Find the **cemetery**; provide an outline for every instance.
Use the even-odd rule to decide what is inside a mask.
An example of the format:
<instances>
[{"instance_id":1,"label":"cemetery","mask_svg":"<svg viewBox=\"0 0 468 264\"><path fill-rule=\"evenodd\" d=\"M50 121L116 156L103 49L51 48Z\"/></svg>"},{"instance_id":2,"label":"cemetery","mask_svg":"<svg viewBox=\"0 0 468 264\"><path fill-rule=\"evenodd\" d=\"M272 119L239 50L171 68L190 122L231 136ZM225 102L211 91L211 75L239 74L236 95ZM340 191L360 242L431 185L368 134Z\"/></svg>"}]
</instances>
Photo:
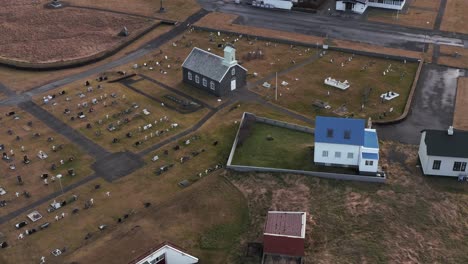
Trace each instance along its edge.
<instances>
[{"instance_id":1,"label":"cemetery","mask_svg":"<svg viewBox=\"0 0 468 264\"><path fill-rule=\"evenodd\" d=\"M129 150L133 152L138 152L163 140L179 133L193 125L206 114L208 110L198 105L188 112L178 111L174 103L168 105L157 95L148 96L138 93L137 82L109 83L100 76L93 80L77 82L66 88L49 92L36 98L36 102L59 119L103 147L113 152ZM164 95L170 94L162 88L158 88Z\"/></svg>"},{"instance_id":2,"label":"cemetery","mask_svg":"<svg viewBox=\"0 0 468 264\"><path fill-rule=\"evenodd\" d=\"M268 100L309 117L319 114L347 117L372 118L372 120L387 120L395 118L401 115L405 107L416 73L418 64L413 62L399 61L351 54L333 51L321 51L319 59L299 68L278 77L278 90L275 89L275 78L268 80L269 88L264 85L258 85L252 88L254 92L258 93Z\"/></svg>"},{"instance_id":3,"label":"cemetery","mask_svg":"<svg viewBox=\"0 0 468 264\"><path fill-rule=\"evenodd\" d=\"M62 136L54 132L44 124L26 112L18 108L1 107L0 111L4 114L0 117L0 125L3 140L0 144L0 152L2 156L0 171L1 176L0 187L4 191L0 193L0 201L4 201L1 208L4 215L32 203L49 194L62 191L61 189L92 174L90 166L93 162L92 158Z\"/></svg>"},{"instance_id":4,"label":"cemetery","mask_svg":"<svg viewBox=\"0 0 468 264\"><path fill-rule=\"evenodd\" d=\"M283 70L303 61L317 53L316 49L294 46L264 41L240 35L230 35L218 32L209 32L198 30L192 28L162 46L160 50L149 55L140 60L136 63L129 64L127 70L132 70L140 74L148 76L158 81L208 103L213 102L215 97L207 95L206 92L200 91L182 82L182 64L190 53L193 48L197 47L203 50L217 55L223 57L226 44L232 43L236 50L236 58L240 65L248 70L247 75L247 82L254 82L275 73L275 71Z\"/></svg>"}]
</instances>

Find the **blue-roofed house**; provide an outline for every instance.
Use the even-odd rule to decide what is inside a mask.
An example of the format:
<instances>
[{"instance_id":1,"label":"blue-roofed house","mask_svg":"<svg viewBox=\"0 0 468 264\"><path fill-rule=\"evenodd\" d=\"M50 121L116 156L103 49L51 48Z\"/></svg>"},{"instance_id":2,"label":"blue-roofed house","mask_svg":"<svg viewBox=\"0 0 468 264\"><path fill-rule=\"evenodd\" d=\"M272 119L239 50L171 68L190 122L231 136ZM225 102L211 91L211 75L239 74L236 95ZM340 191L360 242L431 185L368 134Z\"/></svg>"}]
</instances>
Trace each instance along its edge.
<instances>
[{"instance_id":1,"label":"blue-roofed house","mask_svg":"<svg viewBox=\"0 0 468 264\"><path fill-rule=\"evenodd\" d=\"M361 119L326 117L319 116L316 118L315 133L314 162L319 165L349 167L354 167L359 169L360 173L367 174L372 174L376 173L378 169L379 153L378 137L375 129L371 129L365 128L365 120Z\"/></svg>"},{"instance_id":2,"label":"blue-roofed house","mask_svg":"<svg viewBox=\"0 0 468 264\"><path fill-rule=\"evenodd\" d=\"M235 56L236 51L234 47L227 45L224 49L224 57L219 56L210 52L201 49L196 47L193 49L182 65L183 82L197 88L208 92L218 96L223 96L227 95L231 92L246 85L247 70L238 63Z\"/></svg>"}]
</instances>

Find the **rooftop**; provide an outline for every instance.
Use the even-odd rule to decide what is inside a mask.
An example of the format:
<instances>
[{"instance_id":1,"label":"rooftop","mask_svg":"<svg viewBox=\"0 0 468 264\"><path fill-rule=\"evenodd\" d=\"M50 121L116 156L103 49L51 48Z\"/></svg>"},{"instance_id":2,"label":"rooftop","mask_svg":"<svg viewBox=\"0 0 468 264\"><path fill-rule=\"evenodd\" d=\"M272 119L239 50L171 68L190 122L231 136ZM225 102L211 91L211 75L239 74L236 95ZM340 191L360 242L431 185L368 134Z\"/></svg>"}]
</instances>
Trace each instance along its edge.
<instances>
[{"instance_id":1,"label":"rooftop","mask_svg":"<svg viewBox=\"0 0 468 264\"><path fill-rule=\"evenodd\" d=\"M464 158L468 158L468 131L454 130L453 135L448 135L447 130L423 130L426 132L425 141L427 148L427 154L433 156L453 157Z\"/></svg>"},{"instance_id":2,"label":"rooftop","mask_svg":"<svg viewBox=\"0 0 468 264\"><path fill-rule=\"evenodd\" d=\"M363 119L344 118L328 117L316 116L315 133L315 142L325 143L340 144L363 146L364 144L364 140L365 120Z\"/></svg>"},{"instance_id":3,"label":"rooftop","mask_svg":"<svg viewBox=\"0 0 468 264\"><path fill-rule=\"evenodd\" d=\"M268 214L265 226L264 234L295 237L305 238L305 237L306 212L297 212L275 211L269 211Z\"/></svg>"},{"instance_id":4,"label":"rooftop","mask_svg":"<svg viewBox=\"0 0 468 264\"><path fill-rule=\"evenodd\" d=\"M364 138L364 147L369 148L376 148L378 149L379 147L377 134L375 129L365 129Z\"/></svg>"}]
</instances>

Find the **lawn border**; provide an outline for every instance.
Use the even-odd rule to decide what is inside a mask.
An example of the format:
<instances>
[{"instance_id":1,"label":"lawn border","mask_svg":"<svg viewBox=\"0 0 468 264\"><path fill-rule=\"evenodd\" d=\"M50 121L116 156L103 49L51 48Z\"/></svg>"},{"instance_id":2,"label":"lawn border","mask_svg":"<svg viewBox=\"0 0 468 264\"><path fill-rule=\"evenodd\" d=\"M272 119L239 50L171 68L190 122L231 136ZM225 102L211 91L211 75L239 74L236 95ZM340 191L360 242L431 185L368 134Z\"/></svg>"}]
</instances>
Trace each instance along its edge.
<instances>
[{"instance_id":1,"label":"lawn border","mask_svg":"<svg viewBox=\"0 0 468 264\"><path fill-rule=\"evenodd\" d=\"M232 162L238 144L240 131L244 124L246 117L249 116L254 117L256 122L265 123L271 125L285 128L302 132L314 134L314 129L309 127L293 124L286 122L260 117L248 112L244 112L230 152L226 167L231 170L241 172L262 172L285 173L300 174L304 175L330 179L340 180L357 181L375 183L386 183L386 176L380 177L335 173L322 172L312 171L296 170L275 168L238 165L233 165Z\"/></svg>"}]
</instances>

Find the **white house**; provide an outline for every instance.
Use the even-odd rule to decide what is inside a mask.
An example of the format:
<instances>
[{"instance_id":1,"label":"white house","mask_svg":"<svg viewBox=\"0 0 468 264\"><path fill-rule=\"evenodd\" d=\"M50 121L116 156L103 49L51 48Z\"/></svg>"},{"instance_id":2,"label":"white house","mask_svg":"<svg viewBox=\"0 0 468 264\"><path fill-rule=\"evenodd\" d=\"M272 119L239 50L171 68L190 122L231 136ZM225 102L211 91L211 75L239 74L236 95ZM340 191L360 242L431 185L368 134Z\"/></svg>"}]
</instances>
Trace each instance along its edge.
<instances>
[{"instance_id":1,"label":"white house","mask_svg":"<svg viewBox=\"0 0 468 264\"><path fill-rule=\"evenodd\" d=\"M402 10L407 0L336 0L336 10L341 11L350 11L361 14L365 12L368 7L372 7L388 9L397 10Z\"/></svg>"},{"instance_id":2,"label":"white house","mask_svg":"<svg viewBox=\"0 0 468 264\"><path fill-rule=\"evenodd\" d=\"M418 152L422 170L425 175L430 175L456 177L467 177L468 149L468 131L454 130L452 126L447 130L423 130L421 133L421 138Z\"/></svg>"},{"instance_id":3,"label":"white house","mask_svg":"<svg viewBox=\"0 0 468 264\"><path fill-rule=\"evenodd\" d=\"M168 242L163 242L165 243L159 245L154 249L151 250L143 255L132 261L128 264L193 264L198 263L198 258L192 256L185 252L177 246Z\"/></svg>"},{"instance_id":4,"label":"white house","mask_svg":"<svg viewBox=\"0 0 468 264\"><path fill-rule=\"evenodd\" d=\"M354 167L359 169L360 173L365 174L375 174L378 170L379 152L378 137L375 129L365 129L365 119L338 118L332 117L325 117L317 116L316 120L315 133L314 163L319 165L349 167Z\"/></svg>"}]
</instances>

